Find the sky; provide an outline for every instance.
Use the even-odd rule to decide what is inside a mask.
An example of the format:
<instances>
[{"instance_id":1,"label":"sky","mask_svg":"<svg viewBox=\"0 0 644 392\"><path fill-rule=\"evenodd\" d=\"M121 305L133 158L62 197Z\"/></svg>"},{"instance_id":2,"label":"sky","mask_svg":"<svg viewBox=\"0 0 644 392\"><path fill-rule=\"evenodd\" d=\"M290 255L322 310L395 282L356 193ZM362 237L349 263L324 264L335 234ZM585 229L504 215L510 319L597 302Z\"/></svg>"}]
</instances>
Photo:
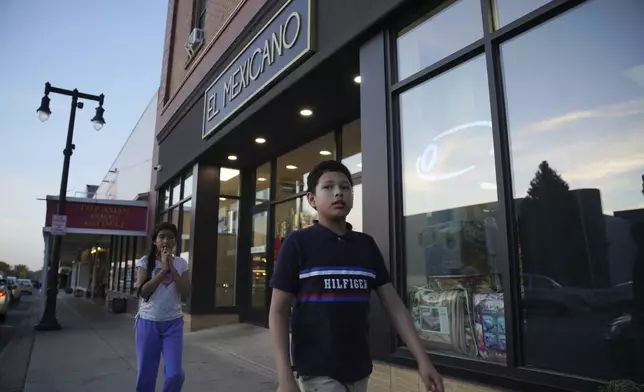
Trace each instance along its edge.
<instances>
[{"instance_id":1,"label":"sky","mask_svg":"<svg viewBox=\"0 0 644 392\"><path fill-rule=\"evenodd\" d=\"M81 0L2 0L0 4L0 132L0 175L4 188L0 195L0 260L13 264L27 264L33 271L42 267L44 246L42 233L45 217L45 203L37 199L59 193L64 149L71 98L50 93L52 115L46 123L40 123L36 113L47 81L56 87L97 95L105 94L105 127L99 132L94 131L90 120L95 113L96 102L86 101L84 109L77 111L74 138L76 149L72 157L67 196L81 196L75 192L84 192L86 184L99 184L158 87L160 80L167 8L167 1L137 1L115 0L105 2Z\"/></svg>"}]
</instances>

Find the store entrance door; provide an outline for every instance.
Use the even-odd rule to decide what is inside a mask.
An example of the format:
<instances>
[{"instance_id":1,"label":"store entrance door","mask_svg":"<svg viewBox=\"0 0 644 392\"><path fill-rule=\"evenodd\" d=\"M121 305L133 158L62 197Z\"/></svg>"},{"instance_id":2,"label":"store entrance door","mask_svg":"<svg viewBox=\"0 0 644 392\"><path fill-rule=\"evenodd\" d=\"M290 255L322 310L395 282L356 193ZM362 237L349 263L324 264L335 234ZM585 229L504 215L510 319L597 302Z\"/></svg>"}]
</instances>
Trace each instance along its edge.
<instances>
[{"instance_id":1,"label":"store entrance door","mask_svg":"<svg viewBox=\"0 0 644 392\"><path fill-rule=\"evenodd\" d=\"M250 310L247 315L248 317L248 322L259 324L264 326L268 324L268 310L270 303L269 287L270 275L272 272L272 263L268 262L269 258L268 256L272 250L269 246L269 203L263 203L252 208L252 236L250 249L251 269L251 280L249 286L251 291L250 296Z\"/></svg>"}]
</instances>

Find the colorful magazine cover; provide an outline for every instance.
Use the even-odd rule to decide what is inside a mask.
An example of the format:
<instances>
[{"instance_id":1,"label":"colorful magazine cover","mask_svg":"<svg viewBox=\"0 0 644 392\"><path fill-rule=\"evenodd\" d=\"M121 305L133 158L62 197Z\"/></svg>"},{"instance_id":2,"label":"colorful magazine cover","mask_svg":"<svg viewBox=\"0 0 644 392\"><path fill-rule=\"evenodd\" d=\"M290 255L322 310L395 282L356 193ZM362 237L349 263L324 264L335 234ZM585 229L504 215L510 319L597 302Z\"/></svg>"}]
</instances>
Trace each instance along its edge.
<instances>
[{"instance_id":1,"label":"colorful magazine cover","mask_svg":"<svg viewBox=\"0 0 644 392\"><path fill-rule=\"evenodd\" d=\"M506 339L504 309L503 293L487 293L483 294L479 293L474 295L475 332L479 354L482 358L496 360L505 360L506 356Z\"/></svg>"}]
</instances>

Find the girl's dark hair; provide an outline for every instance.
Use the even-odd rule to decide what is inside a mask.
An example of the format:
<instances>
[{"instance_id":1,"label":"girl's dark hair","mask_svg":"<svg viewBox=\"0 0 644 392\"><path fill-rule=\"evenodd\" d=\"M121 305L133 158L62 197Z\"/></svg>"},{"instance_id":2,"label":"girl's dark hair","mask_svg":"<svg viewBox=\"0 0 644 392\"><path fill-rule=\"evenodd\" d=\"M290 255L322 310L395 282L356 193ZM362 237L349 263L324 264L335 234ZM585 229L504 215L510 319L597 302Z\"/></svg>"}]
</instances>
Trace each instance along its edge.
<instances>
[{"instance_id":1,"label":"girl's dark hair","mask_svg":"<svg viewBox=\"0 0 644 392\"><path fill-rule=\"evenodd\" d=\"M158 251L155 244L156 238L161 231L166 230L172 232L176 239L178 236L178 232L177 228L173 223L167 222L162 222L157 225L152 233L150 238L151 242L150 249L147 255L146 265L147 269L147 275L145 281L139 286L138 291L140 297L141 290L144 284L151 280L153 271L154 271L156 264L156 259ZM148 297L144 297L145 302L150 298Z\"/></svg>"}]
</instances>

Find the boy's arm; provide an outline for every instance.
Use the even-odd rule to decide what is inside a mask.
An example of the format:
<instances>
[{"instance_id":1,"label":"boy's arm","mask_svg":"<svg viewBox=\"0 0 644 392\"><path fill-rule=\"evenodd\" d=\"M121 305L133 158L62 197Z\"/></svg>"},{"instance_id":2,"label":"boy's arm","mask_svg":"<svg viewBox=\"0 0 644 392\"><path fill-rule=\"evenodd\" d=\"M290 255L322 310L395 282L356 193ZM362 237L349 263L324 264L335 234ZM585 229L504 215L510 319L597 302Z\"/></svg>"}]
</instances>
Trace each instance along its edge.
<instances>
[{"instance_id":1,"label":"boy's arm","mask_svg":"<svg viewBox=\"0 0 644 392\"><path fill-rule=\"evenodd\" d=\"M287 385L295 382L291 364L290 349L289 324L290 309L292 302L293 294L277 289L273 288L269 314L269 329L273 343L274 349L274 356L278 377L279 385Z\"/></svg>"},{"instance_id":2,"label":"boy's arm","mask_svg":"<svg viewBox=\"0 0 644 392\"><path fill-rule=\"evenodd\" d=\"M280 249L270 284L273 289L269 313L269 329L274 347L274 354L280 387L285 390L296 390L296 383L291 364L289 328L289 321L294 295L299 289L299 254L296 241L292 233L286 239Z\"/></svg>"},{"instance_id":3,"label":"boy's arm","mask_svg":"<svg viewBox=\"0 0 644 392\"><path fill-rule=\"evenodd\" d=\"M423 346L419 338L414 326L409 312L391 283L387 283L377 289L377 293L383 306L386 310L394 327L410 351L419 363L419 367L423 364L430 363Z\"/></svg>"},{"instance_id":4,"label":"boy's arm","mask_svg":"<svg viewBox=\"0 0 644 392\"><path fill-rule=\"evenodd\" d=\"M436 371L428 357L415 329L410 313L402 301L391 281L390 276L384 262L382 255L377 247L375 241L373 241L374 257L376 264L375 268L376 272L375 287L380 300L396 330L416 360L418 365L418 369L424 383L429 391L443 392L444 388L442 378Z\"/></svg>"}]
</instances>

